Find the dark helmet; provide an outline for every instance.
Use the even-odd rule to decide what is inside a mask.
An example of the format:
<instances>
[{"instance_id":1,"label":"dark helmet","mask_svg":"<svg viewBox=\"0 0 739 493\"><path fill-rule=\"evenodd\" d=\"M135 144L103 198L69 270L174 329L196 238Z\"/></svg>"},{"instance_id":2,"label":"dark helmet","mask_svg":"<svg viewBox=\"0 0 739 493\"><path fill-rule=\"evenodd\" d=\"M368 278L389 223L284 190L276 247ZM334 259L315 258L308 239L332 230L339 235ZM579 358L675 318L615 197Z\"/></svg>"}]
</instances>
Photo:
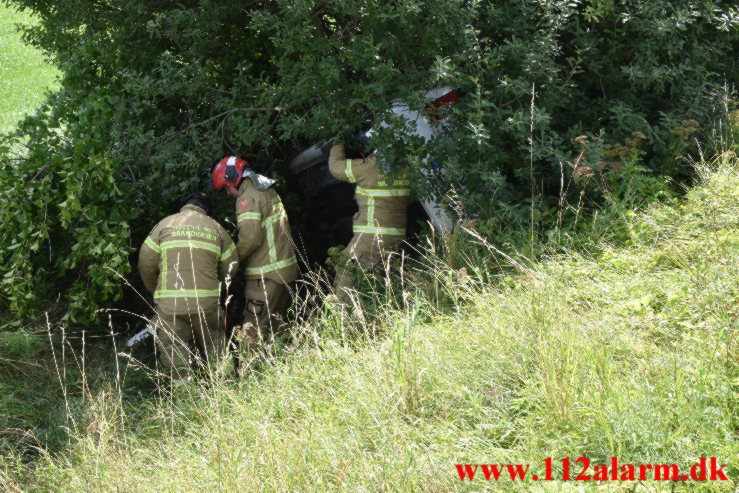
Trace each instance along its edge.
<instances>
[{"instance_id":1,"label":"dark helmet","mask_svg":"<svg viewBox=\"0 0 739 493\"><path fill-rule=\"evenodd\" d=\"M211 202L208 196L203 193L199 192L194 192L187 197L185 204L192 204L202 208L208 215L212 208Z\"/></svg>"},{"instance_id":2,"label":"dark helmet","mask_svg":"<svg viewBox=\"0 0 739 493\"><path fill-rule=\"evenodd\" d=\"M356 159L363 158L370 154L369 145L369 139L366 129L360 128L361 129L356 129L348 133L345 137L345 151L347 158Z\"/></svg>"}]
</instances>

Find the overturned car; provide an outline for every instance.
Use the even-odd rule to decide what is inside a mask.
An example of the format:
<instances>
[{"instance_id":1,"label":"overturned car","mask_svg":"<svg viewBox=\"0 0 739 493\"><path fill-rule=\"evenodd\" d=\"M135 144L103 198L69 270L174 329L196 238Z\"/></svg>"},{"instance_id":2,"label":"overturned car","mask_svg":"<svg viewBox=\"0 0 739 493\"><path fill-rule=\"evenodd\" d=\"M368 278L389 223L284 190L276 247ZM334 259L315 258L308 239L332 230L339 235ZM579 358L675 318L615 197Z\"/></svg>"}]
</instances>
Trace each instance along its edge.
<instances>
[{"instance_id":1,"label":"overturned car","mask_svg":"<svg viewBox=\"0 0 739 493\"><path fill-rule=\"evenodd\" d=\"M289 163L289 180L294 190L299 194L303 213L298 231L303 243L302 247L312 261L324 262L329 247L347 244L352 236L352 220L357 208L354 198L354 185L339 180L329 173L328 158L333 141L329 140L315 145L303 151ZM423 110L415 110L401 102L395 102L390 110L393 115L404 118L409 124L412 134L429 141L444 131L443 118L438 109L458 102L459 92L450 86L427 90L422 96L428 101ZM454 222L440 204L433 200L426 199L412 203L408 210L407 234L411 243L427 222L436 230L444 234L453 231ZM444 172L436 167L430 156L427 160L427 167L423 172L428 175ZM441 121L433 125L432 120Z\"/></svg>"}]
</instances>

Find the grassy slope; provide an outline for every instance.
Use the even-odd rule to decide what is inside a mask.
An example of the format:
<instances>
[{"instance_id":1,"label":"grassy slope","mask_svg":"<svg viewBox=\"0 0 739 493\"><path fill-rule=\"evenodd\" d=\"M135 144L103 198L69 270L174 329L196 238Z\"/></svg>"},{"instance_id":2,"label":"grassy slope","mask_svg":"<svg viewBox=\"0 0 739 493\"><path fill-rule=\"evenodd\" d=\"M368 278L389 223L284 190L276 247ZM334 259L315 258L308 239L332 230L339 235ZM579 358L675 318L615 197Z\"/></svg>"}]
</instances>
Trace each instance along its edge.
<instances>
[{"instance_id":1,"label":"grassy slope","mask_svg":"<svg viewBox=\"0 0 739 493\"><path fill-rule=\"evenodd\" d=\"M542 473L541 459L586 456L598 463L617 455L621 462L691 465L700 456L715 456L728 465L732 483L702 483L700 488L727 491L736 488L739 475L739 443L737 439L737 329L739 325L739 176L736 159L711 174L681 202L655 208L632 221L633 246L608 250L598 259L571 256L551 259L527 269L504 288L472 286L466 277L447 272L439 275L458 307L454 315L436 313L426 299L410 300L405 309L387 314L379 339L351 348L324 334L339 331L338 315L328 310L316 328L315 341L281 362L269 365L264 374L234 384L179 387L173 398L146 402L125 420L114 418L114 399L100 399L96 410L79 428L78 439L62 456L45 460L24 487L77 491L242 491L255 490L434 491L496 489L562 489L562 483L459 482L454 463L532 463L531 473ZM576 487L594 487L594 483L578 483Z\"/></svg>"},{"instance_id":2,"label":"grassy slope","mask_svg":"<svg viewBox=\"0 0 739 493\"><path fill-rule=\"evenodd\" d=\"M33 112L43 102L45 91L56 88L58 72L45 59L41 52L23 43L21 35L16 29L16 25L32 25L34 21L28 14L14 11L0 1L0 134L11 130L24 115Z\"/></svg>"}]
</instances>

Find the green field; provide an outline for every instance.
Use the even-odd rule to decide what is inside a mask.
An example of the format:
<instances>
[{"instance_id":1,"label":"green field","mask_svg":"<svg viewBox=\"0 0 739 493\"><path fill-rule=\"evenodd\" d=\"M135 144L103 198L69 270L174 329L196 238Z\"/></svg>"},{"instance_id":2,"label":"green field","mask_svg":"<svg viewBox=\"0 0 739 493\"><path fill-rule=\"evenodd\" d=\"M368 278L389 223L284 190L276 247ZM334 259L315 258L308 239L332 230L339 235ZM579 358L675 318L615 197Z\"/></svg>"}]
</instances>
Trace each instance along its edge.
<instances>
[{"instance_id":1,"label":"green field","mask_svg":"<svg viewBox=\"0 0 739 493\"><path fill-rule=\"evenodd\" d=\"M28 26L34 23L33 19L26 13L17 12L0 3L0 133L5 133L12 129L23 116L36 110L43 101L46 91L56 89L58 72L45 58L41 52L23 42L21 33L17 29L18 25Z\"/></svg>"}]
</instances>

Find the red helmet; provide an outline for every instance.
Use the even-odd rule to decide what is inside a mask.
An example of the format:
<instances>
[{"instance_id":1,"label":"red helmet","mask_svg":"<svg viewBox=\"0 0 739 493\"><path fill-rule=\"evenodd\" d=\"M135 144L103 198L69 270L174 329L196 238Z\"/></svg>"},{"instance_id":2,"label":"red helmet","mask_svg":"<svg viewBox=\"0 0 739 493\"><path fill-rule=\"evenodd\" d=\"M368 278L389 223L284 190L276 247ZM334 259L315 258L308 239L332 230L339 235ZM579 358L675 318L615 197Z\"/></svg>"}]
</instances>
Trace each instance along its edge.
<instances>
[{"instance_id":1,"label":"red helmet","mask_svg":"<svg viewBox=\"0 0 739 493\"><path fill-rule=\"evenodd\" d=\"M226 185L238 186L242 179L244 169L250 164L246 161L234 156L230 156L222 159L215 167L212 174L212 185L213 189L218 190Z\"/></svg>"}]
</instances>

